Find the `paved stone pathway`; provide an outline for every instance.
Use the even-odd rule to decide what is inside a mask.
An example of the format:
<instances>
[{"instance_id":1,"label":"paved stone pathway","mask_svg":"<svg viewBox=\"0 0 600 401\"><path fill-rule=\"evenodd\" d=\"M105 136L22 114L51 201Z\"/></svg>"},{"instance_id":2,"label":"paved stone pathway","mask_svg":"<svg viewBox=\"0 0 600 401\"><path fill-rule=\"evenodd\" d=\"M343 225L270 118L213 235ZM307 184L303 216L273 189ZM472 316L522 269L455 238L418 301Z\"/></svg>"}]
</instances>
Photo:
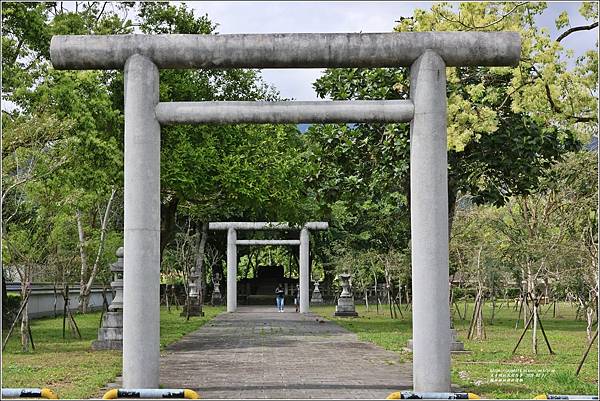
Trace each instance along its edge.
<instances>
[{"instance_id":1,"label":"paved stone pathway","mask_svg":"<svg viewBox=\"0 0 600 401\"><path fill-rule=\"evenodd\" d=\"M168 347L161 359L161 387L166 388L189 388L197 390L202 398L384 398L391 392L411 388L411 364L400 363L396 354L357 339L356 335L316 315L290 312L278 313L275 307L251 307L239 307L237 313L223 313L195 332L191 333L178 342Z\"/></svg>"}]
</instances>

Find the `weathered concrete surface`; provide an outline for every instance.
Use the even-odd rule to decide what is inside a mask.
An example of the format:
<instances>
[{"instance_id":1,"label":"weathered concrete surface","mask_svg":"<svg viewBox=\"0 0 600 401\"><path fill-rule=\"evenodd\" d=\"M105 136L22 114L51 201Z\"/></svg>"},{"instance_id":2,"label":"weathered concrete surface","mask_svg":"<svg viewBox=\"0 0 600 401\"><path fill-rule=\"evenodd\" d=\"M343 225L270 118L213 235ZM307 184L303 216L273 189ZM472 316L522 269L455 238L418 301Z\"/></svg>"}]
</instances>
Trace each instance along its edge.
<instances>
[{"instance_id":1,"label":"weathered concrete surface","mask_svg":"<svg viewBox=\"0 0 600 401\"><path fill-rule=\"evenodd\" d=\"M227 302L227 312L234 312L237 307L237 249L236 245L237 237L237 231L233 228L229 228L227 234L227 292L226 296Z\"/></svg>"},{"instance_id":2,"label":"weathered concrete surface","mask_svg":"<svg viewBox=\"0 0 600 401\"><path fill-rule=\"evenodd\" d=\"M125 388L156 388L158 384L159 368L159 330L160 236L160 126L155 117L154 111L159 98L159 75L157 67L146 56L134 55L126 62L124 78L125 87L124 182L124 248L123 331L123 368Z\"/></svg>"},{"instance_id":3,"label":"weathered concrete surface","mask_svg":"<svg viewBox=\"0 0 600 401\"><path fill-rule=\"evenodd\" d=\"M410 364L398 362L397 354L358 340L356 335L330 322L324 321L315 315L290 312L278 313L274 307L239 307L236 313L222 314L196 332L190 334L168 348L161 358L161 385L166 388L188 388L197 390L202 398L354 398L385 398L390 392L412 388Z\"/></svg>"},{"instance_id":4,"label":"weathered concrete surface","mask_svg":"<svg viewBox=\"0 0 600 401\"><path fill-rule=\"evenodd\" d=\"M253 239L255 240L238 240L236 241L236 245L298 245L300 244L300 240L259 240Z\"/></svg>"},{"instance_id":5,"label":"weathered concrete surface","mask_svg":"<svg viewBox=\"0 0 600 401\"><path fill-rule=\"evenodd\" d=\"M448 244L448 195L447 172L447 138L446 129L447 113L445 64L441 57L431 51L426 51L411 68L410 98L415 102L415 115L410 127L410 135L411 243L413 311L413 370L415 391L446 392L450 390L450 334Z\"/></svg>"},{"instance_id":6,"label":"weathered concrete surface","mask_svg":"<svg viewBox=\"0 0 600 401\"><path fill-rule=\"evenodd\" d=\"M277 222L209 222L209 230L225 230L232 228L239 230L282 230L299 229L302 227L296 227L292 226L287 223ZM325 230L329 228L328 222L306 222L303 227L307 228L310 230Z\"/></svg>"},{"instance_id":7,"label":"weathered concrete surface","mask_svg":"<svg viewBox=\"0 0 600 401\"><path fill-rule=\"evenodd\" d=\"M427 48L439 54L448 66L496 66L515 65L519 62L521 39L517 32L392 32L388 33L290 33L266 34L192 35L132 35L54 36L51 41L50 52L54 69L121 69L128 57L134 54L141 54L153 60L159 68L322 68L349 67L387 67L410 66Z\"/></svg>"},{"instance_id":8,"label":"weathered concrete surface","mask_svg":"<svg viewBox=\"0 0 600 401\"><path fill-rule=\"evenodd\" d=\"M220 124L251 123L345 123L372 122L408 122L413 118L414 108L411 100L353 100L351 101L285 101L277 102L255 101L183 102L167 102L159 103L156 110L157 118L162 125L181 124L195 124L216 123Z\"/></svg>"},{"instance_id":9,"label":"weathered concrete surface","mask_svg":"<svg viewBox=\"0 0 600 401\"><path fill-rule=\"evenodd\" d=\"M309 243L310 239L310 234L308 228L303 228L300 232L299 261L299 293L300 291L299 310L302 313L308 313L310 305L309 300L310 295L309 290L310 271L309 267L310 261L310 247Z\"/></svg>"}]
</instances>

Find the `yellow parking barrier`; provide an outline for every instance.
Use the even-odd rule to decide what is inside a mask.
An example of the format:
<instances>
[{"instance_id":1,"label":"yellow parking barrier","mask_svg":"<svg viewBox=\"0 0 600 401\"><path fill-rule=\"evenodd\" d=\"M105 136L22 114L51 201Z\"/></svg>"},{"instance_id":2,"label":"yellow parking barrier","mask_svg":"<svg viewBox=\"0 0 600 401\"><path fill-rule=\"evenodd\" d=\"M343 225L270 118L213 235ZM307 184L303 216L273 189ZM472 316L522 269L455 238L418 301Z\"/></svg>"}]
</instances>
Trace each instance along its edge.
<instances>
[{"instance_id":1,"label":"yellow parking barrier","mask_svg":"<svg viewBox=\"0 0 600 401\"><path fill-rule=\"evenodd\" d=\"M189 389L111 389L104 394L103 399L137 398L148 398L193 399L198 399L200 398L197 392Z\"/></svg>"},{"instance_id":2,"label":"yellow parking barrier","mask_svg":"<svg viewBox=\"0 0 600 401\"><path fill-rule=\"evenodd\" d=\"M401 399L480 399L480 397L473 393L460 393L438 392L423 392L401 391L397 391L399 392L394 392L388 395L386 399L390 400Z\"/></svg>"},{"instance_id":3,"label":"yellow parking barrier","mask_svg":"<svg viewBox=\"0 0 600 401\"><path fill-rule=\"evenodd\" d=\"M2 388L1 392L2 398L35 398L54 399L58 399L58 396L51 390L47 388Z\"/></svg>"}]
</instances>

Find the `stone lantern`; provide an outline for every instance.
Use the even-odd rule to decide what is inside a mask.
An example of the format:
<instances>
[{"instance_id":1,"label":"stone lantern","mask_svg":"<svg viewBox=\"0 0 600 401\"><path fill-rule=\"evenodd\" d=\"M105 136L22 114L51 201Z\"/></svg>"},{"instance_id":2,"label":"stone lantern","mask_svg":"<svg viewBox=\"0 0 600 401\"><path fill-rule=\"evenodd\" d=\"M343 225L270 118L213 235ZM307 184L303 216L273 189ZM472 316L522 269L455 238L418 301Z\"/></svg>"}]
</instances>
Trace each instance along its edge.
<instances>
[{"instance_id":1,"label":"stone lantern","mask_svg":"<svg viewBox=\"0 0 600 401\"><path fill-rule=\"evenodd\" d=\"M98 339L92 343L92 349L96 350L115 349L122 350L123 328L123 266L124 248L121 247L116 251L117 261L110 265L110 269L113 274L113 280L111 283L111 287L115 295L111 303L108 308L108 311L103 314L101 327L98 330Z\"/></svg>"},{"instance_id":2,"label":"stone lantern","mask_svg":"<svg viewBox=\"0 0 600 401\"><path fill-rule=\"evenodd\" d=\"M188 294L189 304L189 314L187 313L187 309L188 305L184 305L183 312L179 315L184 316L204 316L204 312L202 311L202 307L200 303L200 299L199 288L200 283L198 282L200 277L194 265L191 271L189 277L189 290Z\"/></svg>"},{"instance_id":3,"label":"stone lantern","mask_svg":"<svg viewBox=\"0 0 600 401\"><path fill-rule=\"evenodd\" d=\"M322 304L323 300L322 295L319 288L319 281L314 281L314 289L310 300L311 304Z\"/></svg>"},{"instance_id":4,"label":"stone lantern","mask_svg":"<svg viewBox=\"0 0 600 401\"><path fill-rule=\"evenodd\" d=\"M343 273L338 276L341 282L342 289L342 293L340 295L334 316L349 317L358 316L357 312L355 311L354 298L350 290L350 280L352 275L347 273Z\"/></svg>"},{"instance_id":5,"label":"stone lantern","mask_svg":"<svg viewBox=\"0 0 600 401\"><path fill-rule=\"evenodd\" d=\"M221 305L222 301L222 298L220 290L220 278L221 278L219 273L215 273L212 280L213 282L214 287L211 299L211 304L216 306L217 305Z\"/></svg>"}]
</instances>

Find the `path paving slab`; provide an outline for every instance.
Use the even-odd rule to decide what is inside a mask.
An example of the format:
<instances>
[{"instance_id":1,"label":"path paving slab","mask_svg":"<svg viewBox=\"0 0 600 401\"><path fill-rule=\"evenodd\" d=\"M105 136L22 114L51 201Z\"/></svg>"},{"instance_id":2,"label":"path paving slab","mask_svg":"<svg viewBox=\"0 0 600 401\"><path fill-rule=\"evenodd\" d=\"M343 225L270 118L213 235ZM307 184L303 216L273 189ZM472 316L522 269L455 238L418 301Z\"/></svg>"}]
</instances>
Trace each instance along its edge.
<instances>
[{"instance_id":1,"label":"path paving slab","mask_svg":"<svg viewBox=\"0 0 600 401\"><path fill-rule=\"evenodd\" d=\"M300 314L289 310L279 314L275 307L250 306L240 307L236 313L223 313L199 329L168 347L161 357L161 387L166 388L189 388L198 391L202 398L236 398L273 399L292 398L351 399L385 398L390 392L412 388L412 368L410 363L400 363L398 355L370 343L358 340L355 334L314 314Z\"/></svg>"}]
</instances>

